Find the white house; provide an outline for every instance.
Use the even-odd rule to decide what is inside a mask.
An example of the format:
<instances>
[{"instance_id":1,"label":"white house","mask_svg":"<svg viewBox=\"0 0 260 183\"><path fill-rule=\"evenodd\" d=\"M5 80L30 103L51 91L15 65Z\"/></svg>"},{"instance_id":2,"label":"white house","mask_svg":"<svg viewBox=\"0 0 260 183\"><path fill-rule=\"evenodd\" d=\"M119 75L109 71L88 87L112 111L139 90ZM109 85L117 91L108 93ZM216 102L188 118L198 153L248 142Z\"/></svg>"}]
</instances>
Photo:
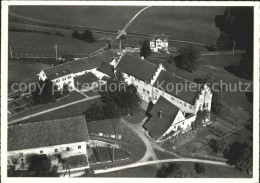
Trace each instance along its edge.
<instances>
[{"instance_id":1,"label":"white house","mask_svg":"<svg viewBox=\"0 0 260 183\"><path fill-rule=\"evenodd\" d=\"M87 159L87 152L86 147L89 139L86 121L84 116L77 116L63 119L59 119L40 122L36 122L16 125L10 126L8 128L8 165L14 165L17 169L21 168L21 164L26 164L26 159L28 155L35 154L45 154L51 158L55 156L60 156L61 159L64 159L79 155L84 155Z\"/></svg>"},{"instance_id":2,"label":"white house","mask_svg":"<svg viewBox=\"0 0 260 183\"><path fill-rule=\"evenodd\" d=\"M58 86L58 89L62 89L64 85L68 84L70 88L74 88L74 77L80 76L89 72L91 72L95 74L97 69L105 63L110 63L114 61L116 59L114 54L108 51L95 55L90 57L68 62L55 66L50 67L43 70L38 74L39 78L39 80L43 80L43 81L47 79L51 80L54 84ZM97 77L99 77L98 74Z\"/></svg>"},{"instance_id":3,"label":"white house","mask_svg":"<svg viewBox=\"0 0 260 183\"><path fill-rule=\"evenodd\" d=\"M154 34L155 35L150 35L150 47L153 52L164 52L168 53L168 48L169 36L167 35L163 35L165 34L160 35Z\"/></svg>"}]
</instances>

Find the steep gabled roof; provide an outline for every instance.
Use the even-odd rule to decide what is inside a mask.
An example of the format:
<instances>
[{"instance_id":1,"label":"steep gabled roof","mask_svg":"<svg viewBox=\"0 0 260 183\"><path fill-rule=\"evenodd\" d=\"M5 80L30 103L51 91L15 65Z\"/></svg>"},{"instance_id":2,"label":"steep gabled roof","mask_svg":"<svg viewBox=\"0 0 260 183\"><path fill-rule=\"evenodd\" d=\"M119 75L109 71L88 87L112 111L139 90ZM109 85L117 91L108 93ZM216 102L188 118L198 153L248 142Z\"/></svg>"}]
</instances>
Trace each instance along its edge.
<instances>
[{"instance_id":1,"label":"steep gabled roof","mask_svg":"<svg viewBox=\"0 0 260 183\"><path fill-rule=\"evenodd\" d=\"M36 148L51 146L65 144L80 142L84 141L88 141L89 137L88 136L87 124L86 126L85 116L75 116L77 117L72 117L61 119L52 120L40 122L27 123L25 124L10 126L8 128L8 151Z\"/></svg>"},{"instance_id":2,"label":"steep gabled roof","mask_svg":"<svg viewBox=\"0 0 260 183\"><path fill-rule=\"evenodd\" d=\"M104 62L99 68L97 68L98 71L103 73L109 76L112 76L114 73L114 66L113 66L108 63Z\"/></svg>"},{"instance_id":3,"label":"steep gabled roof","mask_svg":"<svg viewBox=\"0 0 260 183\"><path fill-rule=\"evenodd\" d=\"M48 79L52 80L53 79L59 78L67 75L72 74L72 72L69 68L62 65L56 65L58 66L51 67L44 69L44 72Z\"/></svg>"},{"instance_id":4,"label":"steep gabled roof","mask_svg":"<svg viewBox=\"0 0 260 183\"><path fill-rule=\"evenodd\" d=\"M187 80L174 74L172 74L166 71L161 71L158 77L154 83L153 86L160 89L162 88L165 92L171 95L188 103L193 105L200 92L200 88L199 85L193 82ZM183 88L181 91L181 87L183 87ZM179 87L178 89L176 88Z\"/></svg>"},{"instance_id":5,"label":"steep gabled roof","mask_svg":"<svg viewBox=\"0 0 260 183\"><path fill-rule=\"evenodd\" d=\"M150 119L144 124L144 128L149 132L150 132L150 136L156 140L160 138L169 128L171 126L179 111L179 108L170 102L166 99L164 97L160 96L158 100L149 113L150 115ZM161 112L162 117L160 118L159 114L161 110Z\"/></svg>"},{"instance_id":6,"label":"steep gabled roof","mask_svg":"<svg viewBox=\"0 0 260 183\"><path fill-rule=\"evenodd\" d=\"M116 68L117 71L128 74L136 78L145 82L150 82L157 68L157 66L156 65L149 62L140 58L132 56L128 54L125 54L121 59Z\"/></svg>"}]
</instances>

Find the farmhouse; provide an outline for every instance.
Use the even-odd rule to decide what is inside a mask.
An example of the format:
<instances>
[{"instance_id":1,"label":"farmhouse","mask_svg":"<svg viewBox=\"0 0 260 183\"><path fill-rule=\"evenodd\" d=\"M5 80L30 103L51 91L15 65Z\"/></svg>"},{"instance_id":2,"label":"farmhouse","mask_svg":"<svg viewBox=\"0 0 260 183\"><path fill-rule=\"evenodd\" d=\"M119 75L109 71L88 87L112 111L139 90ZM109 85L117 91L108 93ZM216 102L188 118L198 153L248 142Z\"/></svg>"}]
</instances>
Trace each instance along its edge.
<instances>
[{"instance_id":1,"label":"farmhouse","mask_svg":"<svg viewBox=\"0 0 260 183\"><path fill-rule=\"evenodd\" d=\"M158 142L160 142L164 136L177 130L178 127L186 131L190 129L191 123L195 120L197 111L202 110L212 111L211 110L212 93L210 88L206 85L201 86L174 74L167 72L163 65L159 64L158 66L140 58L125 54L121 58L116 66L115 70L121 72L127 84L131 84L135 85L142 99L149 103L150 102L154 103L155 105L150 113L150 119L144 126L148 134Z\"/></svg>"},{"instance_id":2,"label":"farmhouse","mask_svg":"<svg viewBox=\"0 0 260 183\"><path fill-rule=\"evenodd\" d=\"M159 98L152 108L148 115L147 114L148 119L146 123L144 125L144 129L146 129L147 134L157 141L158 142L165 140L164 137L169 134L175 131L174 136L178 133L180 129L184 131L188 131L191 127L191 123L195 120L195 115L191 115L187 118L185 117L185 113L183 112L176 106L170 102L162 96L159 97Z\"/></svg>"},{"instance_id":3,"label":"farmhouse","mask_svg":"<svg viewBox=\"0 0 260 183\"><path fill-rule=\"evenodd\" d=\"M84 116L77 116L75 117L39 122L30 123L11 126L8 127L8 165L14 165L17 169L21 169L23 164L26 164L26 159L28 155L33 154L45 154L51 158L56 157L60 157L60 159L65 160L77 156L83 156L87 160L87 154L86 147L89 140L88 132L86 122Z\"/></svg>"},{"instance_id":4,"label":"farmhouse","mask_svg":"<svg viewBox=\"0 0 260 183\"><path fill-rule=\"evenodd\" d=\"M160 96L162 96L186 113L196 114L198 110L211 110L211 105L212 93L210 89L207 85L201 86L197 84L187 80L181 77L166 71L162 64L156 65L149 62L140 58L126 54L122 56L122 57L114 70L121 72L123 75L127 84L134 84L137 88L137 89L143 100L149 103L150 102L156 103Z\"/></svg>"},{"instance_id":5,"label":"farmhouse","mask_svg":"<svg viewBox=\"0 0 260 183\"><path fill-rule=\"evenodd\" d=\"M63 64L47 68L43 70L38 74L39 78L39 80L43 80L43 81L47 79L51 80L54 84L58 86L58 89L62 89L64 85L68 85L71 89L74 88L74 77L75 77L91 72L95 73L97 68L99 68L104 62L110 63L115 59L110 52L102 52L102 53L86 58L73 61L67 62Z\"/></svg>"},{"instance_id":6,"label":"farmhouse","mask_svg":"<svg viewBox=\"0 0 260 183\"><path fill-rule=\"evenodd\" d=\"M150 35L150 47L153 52L167 52L168 54L168 46L169 36L167 35L163 35L165 34L160 35L154 34L155 35Z\"/></svg>"}]
</instances>

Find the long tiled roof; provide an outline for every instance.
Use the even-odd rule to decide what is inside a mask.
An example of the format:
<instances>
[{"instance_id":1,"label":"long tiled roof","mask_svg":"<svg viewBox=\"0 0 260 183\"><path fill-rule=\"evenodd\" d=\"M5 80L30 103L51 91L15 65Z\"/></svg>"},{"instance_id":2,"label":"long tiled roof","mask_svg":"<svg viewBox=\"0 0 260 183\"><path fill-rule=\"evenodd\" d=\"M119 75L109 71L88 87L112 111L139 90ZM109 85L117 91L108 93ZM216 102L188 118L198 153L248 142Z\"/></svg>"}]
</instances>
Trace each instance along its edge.
<instances>
[{"instance_id":1,"label":"long tiled roof","mask_svg":"<svg viewBox=\"0 0 260 183\"><path fill-rule=\"evenodd\" d=\"M78 117L73 117L62 119L53 120L40 122L29 123L25 124L10 126L8 128L8 151L36 148L52 146L56 145L73 143L77 142L88 141L88 132L86 123L85 116L76 116Z\"/></svg>"},{"instance_id":2,"label":"long tiled roof","mask_svg":"<svg viewBox=\"0 0 260 183\"><path fill-rule=\"evenodd\" d=\"M153 109L149 112L150 116L149 115L150 119L144 124L144 128L149 132L150 132L150 136L156 140L160 138L168 129L171 125L179 111L179 108L177 107L173 104L163 97L161 96L156 103L152 108ZM162 117L159 116L160 111L161 111Z\"/></svg>"},{"instance_id":3,"label":"long tiled roof","mask_svg":"<svg viewBox=\"0 0 260 183\"><path fill-rule=\"evenodd\" d=\"M44 73L46 74L47 78L51 80L60 77L73 73L82 72L80 71L89 70L96 68L100 66L105 62L111 62L112 60L112 54L107 52L103 52L103 53L98 54L91 57L86 58L73 61L67 62L63 64L51 67L44 69Z\"/></svg>"},{"instance_id":4,"label":"long tiled roof","mask_svg":"<svg viewBox=\"0 0 260 183\"><path fill-rule=\"evenodd\" d=\"M132 56L128 54L125 54L121 59L116 68L116 70L130 75L138 79L143 81L150 82L151 79L157 68L157 66L156 65L137 57Z\"/></svg>"},{"instance_id":5,"label":"long tiled roof","mask_svg":"<svg viewBox=\"0 0 260 183\"><path fill-rule=\"evenodd\" d=\"M192 82L178 76L170 73L166 71L161 71L153 86L157 88L161 89L161 88L167 93L171 95L188 103L193 105L195 102L195 100L200 92L200 88L198 84ZM182 91L181 88L181 87L183 87ZM178 86L178 90L177 88Z\"/></svg>"}]
</instances>

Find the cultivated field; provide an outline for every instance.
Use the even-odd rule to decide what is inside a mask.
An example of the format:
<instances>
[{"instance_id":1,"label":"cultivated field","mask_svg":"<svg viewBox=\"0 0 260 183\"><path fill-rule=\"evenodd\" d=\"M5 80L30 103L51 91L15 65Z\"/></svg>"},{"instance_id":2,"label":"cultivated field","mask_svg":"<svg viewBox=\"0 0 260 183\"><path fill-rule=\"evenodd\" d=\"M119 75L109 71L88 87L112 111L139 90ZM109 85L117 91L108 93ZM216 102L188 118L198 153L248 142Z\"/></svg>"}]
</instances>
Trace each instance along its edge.
<instances>
[{"instance_id":1,"label":"cultivated field","mask_svg":"<svg viewBox=\"0 0 260 183\"><path fill-rule=\"evenodd\" d=\"M10 85L13 83L23 83L21 82L27 83L29 82L38 80L38 78L37 74L39 74L41 70L45 68L50 67L49 65L39 63L23 62L14 61L9 61L8 66L8 85Z\"/></svg>"},{"instance_id":2,"label":"cultivated field","mask_svg":"<svg viewBox=\"0 0 260 183\"><path fill-rule=\"evenodd\" d=\"M58 47L58 56L60 57L65 54L66 55L70 54L75 55L86 55L105 46L105 45L98 43L89 43L68 37L62 36L52 35L39 33L23 32L9 32L9 44L12 48L14 57L55 57L55 45L59 46Z\"/></svg>"}]
</instances>

